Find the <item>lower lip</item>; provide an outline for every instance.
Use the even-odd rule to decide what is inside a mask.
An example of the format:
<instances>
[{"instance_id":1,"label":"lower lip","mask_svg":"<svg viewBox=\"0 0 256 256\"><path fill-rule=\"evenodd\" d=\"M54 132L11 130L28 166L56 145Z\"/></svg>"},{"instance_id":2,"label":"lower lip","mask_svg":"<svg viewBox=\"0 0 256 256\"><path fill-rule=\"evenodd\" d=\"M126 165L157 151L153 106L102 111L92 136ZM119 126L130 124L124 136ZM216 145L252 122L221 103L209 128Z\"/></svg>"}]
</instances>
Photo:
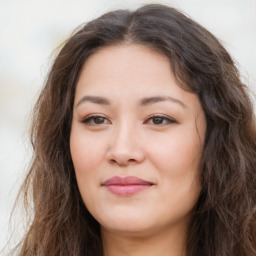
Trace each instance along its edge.
<instances>
[{"instance_id":1,"label":"lower lip","mask_svg":"<svg viewBox=\"0 0 256 256\"><path fill-rule=\"evenodd\" d=\"M124 196L128 196L133 195L139 192L147 189L151 187L153 185L148 185L142 184L144 185L136 184L131 184L127 185L110 185L106 186L109 191L116 195Z\"/></svg>"}]
</instances>

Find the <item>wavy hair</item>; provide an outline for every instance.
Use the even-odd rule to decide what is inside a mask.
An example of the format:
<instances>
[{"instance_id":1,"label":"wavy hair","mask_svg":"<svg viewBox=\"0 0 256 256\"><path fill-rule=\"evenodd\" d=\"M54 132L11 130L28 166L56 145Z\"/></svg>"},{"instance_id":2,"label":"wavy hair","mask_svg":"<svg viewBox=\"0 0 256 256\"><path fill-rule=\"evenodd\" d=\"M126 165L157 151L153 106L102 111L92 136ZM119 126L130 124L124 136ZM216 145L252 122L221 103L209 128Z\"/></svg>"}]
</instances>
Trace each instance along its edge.
<instances>
[{"instance_id":1,"label":"wavy hair","mask_svg":"<svg viewBox=\"0 0 256 256\"><path fill-rule=\"evenodd\" d=\"M169 58L172 70L180 86L190 92L198 95L207 120L206 138L201 163L201 176L202 190L194 209L187 242L187 256L256 256L256 131L254 114L247 88L241 81L233 60L216 38L204 28L177 10L163 5L155 4L144 6L134 11L120 10L110 12L78 28L66 42L56 57L35 107L31 135L31 140L34 152L32 163L22 188L26 208L31 201L33 205L32 219L24 238L19 247L19 256L61 256L65 255L80 256L103 256L100 226L87 210L81 198L76 181L73 164L71 159L69 142L75 89L82 66L90 55L106 45L142 44L165 55Z\"/></svg>"}]
</instances>

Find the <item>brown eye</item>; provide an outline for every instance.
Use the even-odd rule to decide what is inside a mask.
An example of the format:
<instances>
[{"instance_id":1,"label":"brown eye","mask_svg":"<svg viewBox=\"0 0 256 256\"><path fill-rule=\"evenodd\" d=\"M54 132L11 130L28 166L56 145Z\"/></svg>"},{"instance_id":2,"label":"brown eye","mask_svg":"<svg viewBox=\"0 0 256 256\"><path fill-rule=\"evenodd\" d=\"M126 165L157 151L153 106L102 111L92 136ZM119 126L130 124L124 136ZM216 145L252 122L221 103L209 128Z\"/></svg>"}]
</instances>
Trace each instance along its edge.
<instances>
[{"instance_id":1,"label":"brown eye","mask_svg":"<svg viewBox=\"0 0 256 256\"><path fill-rule=\"evenodd\" d=\"M93 120L95 124L103 124L105 120L105 118L101 117L95 117Z\"/></svg>"},{"instance_id":2,"label":"brown eye","mask_svg":"<svg viewBox=\"0 0 256 256\"><path fill-rule=\"evenodd\" d=\"M111 122L108 119L102 116L90 116L86 118L82 121L82 122L87 125L93 126L94 125L95 125L109 124Z\"/></svg>"},{"instance_id":3,"label":"brown eye","mask_svg":"<svg viewBox=\"0 0 256 256\"><path fill-rule=\"evenodd\" d=\"M146 122L147 123L158 126L169 125L167 124L177 123L176 121L170 118L165 116L160 116L160 115L158 116L153 116L149 118Z\"/></svg>"},{"instance_id":4,"label":"brown eye","mask_svg":"<svg viewBox=\"0 0 256 256\"><path fill-rule=\"evenodd\" d=\"M164 122L164 118L162 117L153 117L152 120L153 124L154 124L158 125L163 123Z\"/></svg>"}]
</instances>

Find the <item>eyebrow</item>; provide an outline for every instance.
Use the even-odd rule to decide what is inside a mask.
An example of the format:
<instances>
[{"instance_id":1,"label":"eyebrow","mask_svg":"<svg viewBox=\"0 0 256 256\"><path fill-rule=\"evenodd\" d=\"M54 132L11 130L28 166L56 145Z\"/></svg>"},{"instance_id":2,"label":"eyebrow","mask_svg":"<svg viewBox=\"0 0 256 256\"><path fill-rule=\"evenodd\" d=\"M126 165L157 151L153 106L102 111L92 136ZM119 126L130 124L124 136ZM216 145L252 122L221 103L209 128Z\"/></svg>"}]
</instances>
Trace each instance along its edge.
<instances>
[{"instance_id":1,"label":"eyebrow","mask_svg":"<svg viewBox=\"0 0 256 256\"><path fill-rule=\"evenodd\" d=\"M77 103L76 107L77 107L83 103L88 102L94 103L97 104L106 105L110 105L110 101L107 99L102 97L96 96L85 96Z\"/></svg>"},{"instance_id":2,"label":"eyebrow","mask_svg":"<svg viewBox=\"0 0 256 256\"><path fill-rule=\"evenodd\" d=\"M184 108L188 107L181 101L175 98L168 96L154 96L152 97L147 97L140 100L139 103L140 106L145 106L160 102L167 101L178 104ZM111 105L111 104L109 100L103 97L97 96L85 96L77 103L76 107L77 107L83 103L88 102L89 102L102 105Z\"/></svg>"},{"instance_id":3,"label":"eyebrow","mask_svg":"<svg viewBox=\"0 0 256 256\"><path fill-rule=\"evenodd\" d=\"M178 104L184 108L188 107L181 101L175 98L168 96L155 96L153 97L149 97L141 99L139 104L142 106L150 105L150 104L166 101L172 101L170 102L174 103Z\"/></svg>"}]
</instances>

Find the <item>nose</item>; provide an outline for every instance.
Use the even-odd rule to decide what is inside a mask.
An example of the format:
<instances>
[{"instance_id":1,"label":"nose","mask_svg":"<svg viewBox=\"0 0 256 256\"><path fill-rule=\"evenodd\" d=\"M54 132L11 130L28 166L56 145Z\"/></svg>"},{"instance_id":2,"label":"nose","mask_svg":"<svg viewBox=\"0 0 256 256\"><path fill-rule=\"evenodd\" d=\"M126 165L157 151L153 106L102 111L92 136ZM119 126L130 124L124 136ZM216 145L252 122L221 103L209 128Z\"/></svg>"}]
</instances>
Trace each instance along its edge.
<instances>
[{"instance_id":1,"label":"nose","mask_svg":"<svg viewBox=\"0 0 256 256\"><path fill-rule=\"evenodd\" d=\"M108 161L112 164L116 164L120 166L126 166L132 164L137 164L143 162L145 158L145 155L143 147L143 143L141 143L141 139L135 127L129 126L131 125L126 125L124 124L123 126L118 128L113 131L113 134L110 139L109 148L107 153L107 157Z\"/></svg>"}]
</instances>

